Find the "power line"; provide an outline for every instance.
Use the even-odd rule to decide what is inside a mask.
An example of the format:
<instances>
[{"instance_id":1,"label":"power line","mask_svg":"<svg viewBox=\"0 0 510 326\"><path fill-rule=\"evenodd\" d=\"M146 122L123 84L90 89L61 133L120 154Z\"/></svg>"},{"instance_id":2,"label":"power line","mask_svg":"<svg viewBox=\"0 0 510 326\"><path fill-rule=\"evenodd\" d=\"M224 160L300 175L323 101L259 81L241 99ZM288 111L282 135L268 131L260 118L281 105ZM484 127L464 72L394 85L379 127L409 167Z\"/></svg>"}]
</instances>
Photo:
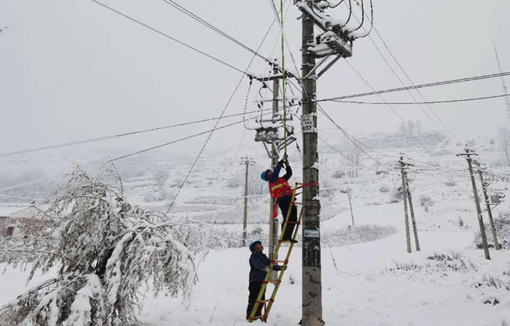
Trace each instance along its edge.
<instances>
[{"instance_id":1,"label":"power line","mask_svg":"<svg viewBox=\"0 0 510 326\"><path fill-rule=\"evenodd\" d=\"M318 111L320 112L338 128L347 138L348 139L360 150L371 159L377 163L381 165L385 165L383 164L368 153L362 148L354 141L355 138L353 137L346 131L336 123L336 121L329 116L319 104L317 104L318 106Z\"/></svg>"},{"instance_id":2,"label":"power line","mask_svg":"<svg viewBox=\"0 0 510 326\"><path fill-rule=\"evenodd\" d=\"M124 155L111 159L105 162L114 162L120 160L150 151L184 141L190 139L218 130L225 129L232 126L243 123L243 119L238 121L230 124L215 128L202 132L188 136L169 142L148 148L128 154ZM0 192L7 191L39 183L56 178L65 176L66 174L59 173L45 177L29 181L0 188ZM101 163L101 160L97 161L94 161L81 164L81 166L86 166ZM257 119L259 116L248 119ZM264 114L266 115L272 112Z\"/></svg>"},{"instance_id":3,"label":"power line","mask_svg":"<svg viewBox=\"0 0 510 326\"><path fill-rule=\"evenodd\" d=\"M378 30L377 30L374 25L374 29L379 38L393 59L404 74L411 84L413 86L415 86L415 84L403 67L399 62L382 37ZM445 124L432 107L430 107L428 103L427 106L432 112L435 116L440 122L443 126L453 137L457 139L457 138L450 130ZM417 89L416 90L416 91L424 102L427 102L421 92Z\"/></svg>"},{"instance_id":4,"label":"power line","mask_svg":"<svg viewBox=\"0 0 510 326\"><path fill-rule=\"evenodd\" d=\"M393 74L403 86L407 86L405 84L395 71L386 59L386 58L381 51L375 42L372 37L367 35L371 42L381 57ZM404 73L414 87L414 84L405 71L393 54L387 45L384 41L372 22L371 29L374 29L381 40L392 57L400 68ZM433 112L443 125L443 126L455 139L456 137L446 126L435 112ZM437 126L437 124L423 108L419 105L420 108L427 117ZM408 93L416 103L417 101L413 94L409 90ZM359 22L359 19L354 15L355 19ZM422 95L423 102L425 100ZM431 107L428 108L433 111Z\"/></svg>"},{"instance_id":5,"label":"power line","mask_svg":"<svg viewBox=\"0 0 510 326\"><path fill-rule=\"evenodd\" d=\"M251 111L228 115L221 117L210 118L187 122L165 126L142 130L118 134L84 140L59 144L52 145L29 149L17 151L12 152L0 153L0 157L18 154L21 154L46 150L72 146L95 142L117 138L129 136L163 130L184 126L222 119L239 116L243 116L243 117L247 114L260 112L260 110L255 110ZM264 109L261 111L268 111L272 109Z\"/></svg>"},{"instance_id":6,"label":"power line","mask_svg":"<svg viewBox=\"0 0 510 326\"><path fill-rule=\"evenodd\" d=\"M116 161L140 154L157 149L186 140L200 136L209 133L243 123L245 121L242 120L235 122L219 127L216 126L212 129L195 134L181 138L176 140L151 147L138 151L129 154L123 155L113 159L108 160L107 162L112 162ZM245 120L253 120L259 118L256 116ZM270 113L266 113L266 115L268 114Z\"/></svg>"},{"instance_id":7,"label":"power line","mask_svg":"<svg viewBox=\"0 0 510 326\"><path fill-rule=\"evenodd\" d=\"M433 101L417 102L386 102L388 101L381 102L359 101L350 101L346 100L346 101L342 100L334 101L337 102L351 104L358 104L381 105L408 105L431 104L437 104L454 103L465 102L494 99L505 97L509 97L509 94L502 94L498 95L495 95L479 97L467 98L458 99L444 100Z\"/></svg>"},{"instance_id":8,"label":"power line","mask_svg":"<svg viewBox=\"0 0 510 326\"><path fill-rule=\"evenodd\" d=\"M401 84L401 85L405 87L406 86L405 84L400 77L393 68L388 61L373 39L369 35L369 39L383 60L387 66L391 71L393 74ZM425 110L420 104L419 107L427 117L428 118L432 121L432 123L439 127L437 124ZM397 61L385 43L386 48L393 58L397 63L402 70L403 70L403 69ZM409 89L408 92L412 99L416 102L418 102L417 101L413 94L412 94ZM455 138L456 138L447 127L446 127L443 122L443 125L450 134ZM379 37L384 44L384 41L378 32L376 31ZM359 19L354 15L355 19L359 22ZM375 30L375 25L374 27L372 23L372 26ZM404 72L405 73L407 77L407 75L404 70ZM439 117L435 116L439 119Z\"/></svg>"},{"instance_id":9,"label":"power line","mask_svg":"<svg viewBox=\"0 0 510 326\"><path fill-rule=\"evenodd\" d=\"M214 129L210 131L210 132L205 142L199 152L196 158L187 174L168 208L166 212L168 214L173 206L175 202L183 188L191 174L198 161L209 141L212 136ZM233 91L222 112L220 118L223 116L229 106L241 84L243 80L246 73L251 66L257 55L253 55L245 70L243 74ZM258 53L270 32L274 23L275 23L276 19L271 23L268 29L258 47L256 51L254 51ZM218 119L214 127L216 128L220 120Z\"/></svg>"},{"instance_id":10,"label":"power line","mask_svg":"<svg viewBox=\"0 0 510 326\"><path fill-rule=\"evenodd\" d=\"M325 116L343 133L346 138L350 141L366 155L373 160L378 164L383 165L381 162L374 158L369 154L355 142L356 139L345 130L337 124L321 106L318 102L320 101L316 101L316 104L318 108L318 111L322 113ZM294 83L290 82L292 86L296 88L296 89L299 93L303 93L304 87L302 87L302 90L301 90L297 87L296 87ZM298 72L298 76L299 78L297 80L300 85L303 86L301 75L300 77ZM296 71L300 71L297 68L295 61L293 61ZM365 145L365 147L367 147L368 148L369 147Z\"/></svg>"},{"instance_id":11,"label":"power line","mask_svg":"<svg viewBox=\"0 0 510 326\"><path fill-rule=\"evenodd\" d=\"M391 93L410 90L411 89L419 89L447 85L476 81L507 76L509 76L510 72L503 72L501 73L482 75L458 79L449 80L409 86L378 91L362 93L329 98L321 99L316 100L316 102L334 101L361 97L374 95Z\"/></svg>"},{"instance_id":12,"label":"power line","mask_svg":"<svg viewBox=\"0 0 510 326\"><path fill-rule=\"evenodd\" d=\"M351 68L373 92L375 90L370 83L363 78L360 73L356 70L348 60L345 60L345 61ZM380 95L378 95L387 105L404 123L408 123L407 122L384 98Z\"/></svg>"},{"instance_id":13,"label":"power line","mask_svg":"<svg viewBox=\"0 0 510 326\"><path fill-rule=\"evenodd\" d=\"M165 33L142 22L115 9L104 4L96 0L91 0L94 2L113 12L130 20L144 27L165 37L186 47L213 60L222 64L226 66L243 74L247 74L246 72L238 68L237 68L230 64L207 53L194 47L183 42Z\"/></svg>"},{"instance_id":14,"label":"power line","mask_svg":"<svg viewBox=\"0 0 510 326\"><path fill-rule=\"evenodd\" d=\"M267 58L263 56L256 51L250 48L244 44L220 29L195 14L181 5L172 0L164 0L162 1L171 6L191 18L210 29L215 32L246 50L250 52L256 56L262 59L271 65L281 69L274 61Z\"/></svg>"}]
</instances>

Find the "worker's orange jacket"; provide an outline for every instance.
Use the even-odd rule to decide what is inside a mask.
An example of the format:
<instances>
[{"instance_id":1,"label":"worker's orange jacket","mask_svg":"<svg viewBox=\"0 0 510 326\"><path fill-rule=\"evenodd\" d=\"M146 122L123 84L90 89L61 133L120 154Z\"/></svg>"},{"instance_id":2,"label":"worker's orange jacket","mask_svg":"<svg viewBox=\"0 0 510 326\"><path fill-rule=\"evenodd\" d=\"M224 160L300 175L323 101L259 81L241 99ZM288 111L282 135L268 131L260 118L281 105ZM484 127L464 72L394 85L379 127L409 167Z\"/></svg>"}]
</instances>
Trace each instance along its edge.
<instances>
[{"instance_id":1,"label":"worker's orange jacket","mask_svg":"<svg viewBox=\"0 0 510 326\"><path fill-rule=\"evenodd\" d=\"M274 199L273 212L273 218L276 218L278 216L277 205L277 200L280 198L287 196L292 196L293 190L285 179L280 177L281 178L278 178L276 182L270 183L269 182L269 187L271 198Z\"/></svg>"}]
</instances>

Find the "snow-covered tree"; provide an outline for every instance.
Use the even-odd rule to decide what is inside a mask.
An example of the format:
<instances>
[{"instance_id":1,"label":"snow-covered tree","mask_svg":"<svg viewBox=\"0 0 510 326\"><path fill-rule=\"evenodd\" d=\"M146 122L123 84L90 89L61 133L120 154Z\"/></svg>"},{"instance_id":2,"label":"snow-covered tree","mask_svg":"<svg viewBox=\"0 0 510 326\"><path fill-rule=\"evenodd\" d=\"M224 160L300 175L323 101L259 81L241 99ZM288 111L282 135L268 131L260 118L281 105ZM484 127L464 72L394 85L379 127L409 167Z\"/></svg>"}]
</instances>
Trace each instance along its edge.
<instances>
[{"instance_id":1,"label":"snow-covered tree","mask_svg":"<svg viewBox=\"0 0 510 326\"><path fill-rule=\"evenodd\" d=\"M32 265L31 279L36 270L47 271L54 267L58 270L57 276L21 295L13 302L0 309L0 319L3 325L103 325L132 325L136 322L135 313L139 298L137 291L142 286L148 285L156 292L165 291L171 295L177 295L193 284L196 278L194 257L201 248L200 241L202 235L200 230L179 220L170 219L165 214L144 210L131 206L123 197L122 184L116 170L111 164L104 167L97 178L92 178L79 168L74 172L66 186L59 188L52 197L51 206L45 213L47 227L31 240L19 239L0 252L0 261L6 261L18 267Z\"/></svg>"}]
</instances>

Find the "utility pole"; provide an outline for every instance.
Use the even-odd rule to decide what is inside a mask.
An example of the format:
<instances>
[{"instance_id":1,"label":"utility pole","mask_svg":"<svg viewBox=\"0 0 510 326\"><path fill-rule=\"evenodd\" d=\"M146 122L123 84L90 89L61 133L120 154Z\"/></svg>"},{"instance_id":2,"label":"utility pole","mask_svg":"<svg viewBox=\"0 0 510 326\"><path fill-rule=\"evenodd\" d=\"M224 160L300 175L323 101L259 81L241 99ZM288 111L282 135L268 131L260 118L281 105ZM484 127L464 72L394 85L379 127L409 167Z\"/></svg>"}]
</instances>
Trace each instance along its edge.
<instances>
[{"instance_id":1,"label":"utility pole","mask_svg":"<svg viewBox=\"0 0 510 326\"><path fill-rule=\"evenodd\" d=\"M314 33L314 22L306 15L302 15L302 84L303 88L302 97L302 121L303 143L303 184L313 184L303 188L302 198L304 211L303 218L303 238L302 257L303 261L302 276L303 281L302 296L302 326L322 326L324 322L322 314L322 291L321 266L320 219L319 183L318 156L318 140L316 94L316 77L309 73L315 68L315 58L309 47L315 42ZM313 1L306 1L306 6L312 9Z\"/></svg>"},{"instance_id":2,"label":"utility pole","mask_svg":"<svg viewBox=\"0 0 510 326\"><path fill-rule=\"evenodd\" d=\"M402 183L402 190L403 196L405 224L406 238L407 252L410 253L412 252L409 221L407 197L406 176L405 174L406 164L403 160L403 157L401 157L399 162L400 164Z\"/></svg>"},{"instance_id":3,"label":"utility pole","mask_svg":"<svg viewBox=\"0 0 510 326\"><path fill-rule=\"evenodd\" d=\"M411 214L411 218L413 229L414 234L416 251L421 251L418 235L418 234L415 217L413 204L412 200L412 196L409 185L409 181L407 176L407 172L405 172L406 185L407 195L409 202L409 206Z\"/></svg>"},{"instance_id":4,"label":"utility pole","mask_svg":"<svg viewBox=\"0 0 510 326\"><path fill-rule=\"evenodd\" d=\"M489 253L484 223L483 222L483 218L478 195L475 178L472 165L472 160L473 160L471 156L478 156L478 154L466 147L465 153L457 154L457 156L465 156L468 164L469 173L473 189L474 194L474 198L476 207L480 230L485 257L488 261L491 259Z\"/></svg>"},{"instance_id":5,"label":"utility pole","mask_svg":"<svg viewBox=\"0 0 510 326\"><path fill-rule=\"evenodd\" d=\"M353 212L352 203L352 188L350 187L349 186L347 190L348 194L348 197L350 209L351 215L352 223L353 227L355 224Z\"/></svg>"},{"instance_id":6,"label":"utility pole","mask_svg":"<svg viewBox=\"0 0 510 326\"><path fill-rule=\"evenodd\" d=\"M244 205L244 209L243 230L243 246L247 246L247 230L248 208L248 182L249 170L249 166L254 164L254 161L250 160L248 157L244 157L243 159L242 157L240 164L245 165L245 184Z\"/></svg>"},{"instance_id":7,"label":"utility pole","mask_svg":"<svg viewBox=\"0 0 510 326\"><path fill-rule=\"evenodd\" d=\"M276 259L279 257L274 257L274 252L278 238L278 219L274 215L274 209L275 201L270 197L269 230L269 236L268 253L269 259ZM279 93L279 78L273 79L272 100L272 106L273 114L272 119L274 123L278 119L279 103L278 97ZM279 154L276 146L274 142L271 142L271 148L270 152L271 162L271 170L275 171L274 170L278 162ZM272 272L271 276L271 280L277 280L277 272ZM273 74L277 75L279 71L275 64L273 67Z\"/></svg>"},{"instance_id":8,"label":"utility pole","mask_svg":"<svg viewBox=\"0 0 510 326\"><path fill-rule=\"evenodd\" d=\"M487 187L488 187L488 183L484 182L483 173L480 163L476 160L477 167L478 165L478 170L482 187L484 198L487 209L492 234L494 241L494 245L496 250L500 250L501 249L501 245L499 243L497 234L493 219L491 206L490 201L488 194Z\"/></svg>"}]
</instances>

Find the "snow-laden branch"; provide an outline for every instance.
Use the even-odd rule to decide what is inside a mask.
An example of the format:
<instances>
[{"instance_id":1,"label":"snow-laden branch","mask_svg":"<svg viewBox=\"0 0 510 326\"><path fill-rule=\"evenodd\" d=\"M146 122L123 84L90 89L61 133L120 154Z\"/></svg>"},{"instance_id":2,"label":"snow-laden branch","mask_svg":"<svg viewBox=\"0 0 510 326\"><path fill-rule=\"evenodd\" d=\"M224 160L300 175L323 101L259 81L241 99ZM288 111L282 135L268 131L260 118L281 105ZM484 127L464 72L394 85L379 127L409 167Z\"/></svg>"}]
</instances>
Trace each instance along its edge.
<instances>
[{"instance_id":1,"label":"snow-laden branch","mask_svg":"<svg viewBox=\"0 0 510 326\"><path fill-rule=\"evenodd\" d=\"M73 173L68 184L56 191L52 198L51 208L43 213L45 226L31 241L15 238L0 249L0 259L16 266L26 266L32 264L31 278L36 270L48 271L51 267L58 266L58 277L48 285L28 292L20 296L17 301L0 308L0 320L6 320L9 325L24 323L36 325L127 325L135 322L135 308L139 301L138 290L143 284L149 285L157 292L164 291L174 296L184 291L194 282L195 268L194 258L200 248L201 231L199 226L169 219L166 215L157 212L145 211L130 205L122 196L122 186L116 168L107 165L97 178L92 178L79 168Z\"/></svg>"}]
</instances>

